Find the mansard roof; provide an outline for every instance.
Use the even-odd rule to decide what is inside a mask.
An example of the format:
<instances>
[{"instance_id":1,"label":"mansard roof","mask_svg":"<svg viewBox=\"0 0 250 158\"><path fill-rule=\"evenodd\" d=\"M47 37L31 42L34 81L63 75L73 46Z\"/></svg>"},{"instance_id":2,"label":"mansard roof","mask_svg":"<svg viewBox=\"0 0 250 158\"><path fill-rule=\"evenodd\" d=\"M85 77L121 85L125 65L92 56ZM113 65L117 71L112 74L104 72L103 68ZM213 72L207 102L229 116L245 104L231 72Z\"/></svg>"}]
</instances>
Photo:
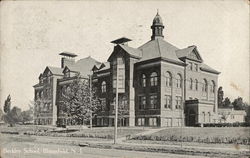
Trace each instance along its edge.
<instances>
[{"instance_id":1,"label":"mansard roof","mask_svg":"<svg viewBox=\"0 0 250 158\"><path fill-rule=\"evenodd\" d=\"M142 51L142 59L141 57L140 61L143 61L155 58L159 58L159 57L171 60L172 61L174 61L178 63L185 63L179 59L176 54L176 50L178 50L178 48L169 43L162 39L160 38L158 38L154 40L151 40L138 48L138 49Z\"/></svg>"},{"instance_id":2,"label":"mansard roof","mask_svg":"<svg viewBox=\"0 0 250 158\"><path fill-rule=\"evenodd\" d=\"M123 49L131 56L137 58L141 58L142 56L142 51L135 48L129 47L128 45L124 45L120 44L119 46Z\"/></svg>"},{"instance_id":3,"label":"mansard roof","mask_svg":"<svg viewBox=\"0 0 250 158\"><path fill-rule=\"evenodd\" d=\"M63 69L58 67L47 66L44 71L43 74L47 73L47 71L49 71L54 75L63 75Z\"/></svg>"},{"instance_id":4,"label":"mansard roof","mask_svg":"<svg viewBox=\"0 0 250 158\"><path fill-rule=\"evenodd\" d=\"M64 68L63 73L66 69L70 69L68 70L75 72L79 72L81 76L85 76L85 77L89 75L90 73L91 75L91 71L94 65L99 64L100 64L100 62L89 56L89 57L84 58L79 60L73 65L69 65Z\"/></svg>"},{"instance_id":5,"label":"mansard roof","mask_svg":"<svg viewBox=\"0 0 250 158\"><path fill-rule=\"evenodd\" d=\"M109 56L108 60L109 62L114 55L116 55L114 54L118 52L115 50L120 49L121 49L125 51L129 56L134 58L139 59L142 57L142 52L139 50L135 48L130 47L127 45L121 44L117 44L114 48L114 50L110 56Z\"/></svg>"},{"instance_id":6,"label":"mansard roof","mask_svg":"<svg viewBox=\"0 0 250 158\"><path fill-rule=\"evenodd\" d=\"M99 71L106 70L110 69L110 63L108 62L103 62L105 63L98 64L93 66L92 71Z\"/></svg>"}]
</instances>

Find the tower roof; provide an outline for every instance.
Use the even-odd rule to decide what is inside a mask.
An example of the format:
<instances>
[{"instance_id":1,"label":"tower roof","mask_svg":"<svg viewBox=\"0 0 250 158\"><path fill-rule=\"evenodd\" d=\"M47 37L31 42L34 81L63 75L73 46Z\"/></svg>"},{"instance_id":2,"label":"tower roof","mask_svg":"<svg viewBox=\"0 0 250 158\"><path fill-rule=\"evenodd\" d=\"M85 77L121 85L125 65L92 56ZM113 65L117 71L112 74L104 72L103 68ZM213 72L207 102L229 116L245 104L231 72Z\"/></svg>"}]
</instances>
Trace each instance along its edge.
<instances>
[{"instance_id":1,"label":"tower roof","mask_svg":"<svg viewBox=\"0 0 250 158\"><path fill-rule=\"evenodd\" d=\"M153 25L163 25L163 22L161 17L158 12L157 10L157 13L153 20Z\"/></svg>"}]
</instances>

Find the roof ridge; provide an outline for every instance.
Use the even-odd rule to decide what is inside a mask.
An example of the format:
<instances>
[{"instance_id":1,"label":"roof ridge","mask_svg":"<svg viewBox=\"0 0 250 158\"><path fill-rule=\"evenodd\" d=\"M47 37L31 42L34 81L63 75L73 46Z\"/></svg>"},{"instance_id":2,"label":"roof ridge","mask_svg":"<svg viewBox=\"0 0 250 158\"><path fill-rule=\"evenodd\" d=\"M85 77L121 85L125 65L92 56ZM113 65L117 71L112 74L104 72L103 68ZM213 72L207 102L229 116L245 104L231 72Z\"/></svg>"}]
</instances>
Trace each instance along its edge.
<instances>
[{"instance_id":1,"label":"roof ridge","mask_svg":"<svg viewBox=\"0 0 250 158\"><path fill-rule=\"evenodd\" d=\"M159 54L161 57L161 50L159 42L159 39L157 39L158 46L159 50Z\"/></svg>"}]
</instances>

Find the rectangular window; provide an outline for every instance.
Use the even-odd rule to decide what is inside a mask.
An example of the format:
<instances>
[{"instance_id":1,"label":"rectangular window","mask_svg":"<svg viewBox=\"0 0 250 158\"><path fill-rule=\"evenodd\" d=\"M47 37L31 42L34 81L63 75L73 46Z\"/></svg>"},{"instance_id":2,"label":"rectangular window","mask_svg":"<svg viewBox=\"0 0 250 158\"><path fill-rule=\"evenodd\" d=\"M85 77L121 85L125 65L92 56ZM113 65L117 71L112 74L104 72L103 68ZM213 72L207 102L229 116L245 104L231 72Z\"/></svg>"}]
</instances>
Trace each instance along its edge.
<instances>
[{"instance_id":1,"label":"rectangular window","mask_svg":"<svg viewBox=\"0 0 250 158\"><path fill-rule=\"evenodd\" d=\"M170 110L172 101L172 96L168 95L165 95L165 108L169 108Z\"/></svg>"},{"instance_id":2,"label":"rectangular window","mask_svg":"<svg viewBox=\"0 0 250 158\"><path fill-rule=\"evenodd\" d=\"M138 118L138 123L137 121L138 125L139 126L144 126L145 124L145 118Z\"/></svg>"},{"instance_id":3,"label":"rectangular window","mask_svg":"<svg viewBox=\"0 0 250 158\"><path fill-rule=\"evenodd\" d=\"M149 126L157 126L157 118L149 118Z\"/></svg>"},{"instance_id":4,"label":"rectangular window","mask_svg":"<svg viewBox=\"0 0 250 158\"><path fill-rule=\"evenodd\" d=\"M193 68L193 63L190 62L189 64L190 66L189 67L192 72Z\"/></svg>"},{"instance_id":5,"label":"rectangular window","mask_svg":"<svg viewBox=\"0 0 250 158\"><path fill-rule=\"evenodd\" d=\"M182 105L182 97L180 96L176 96L176 109L181 109Z\"/></svg>"},{"instance_id":6,"label":"rectangular window","mask_svg":"<svg viewBox=\"0 0 250 158\"><path fill-rule=\"evenodd\" d=\"M194 64L195 70L196 71L198 72L198 64Z\"/></svg>"},{"instance_id":7,"label":"rectangular window","mask_svg":"<svg viewBox=\"0 0 250 158\"><path fill-rule=\"evenodd\" d=\"M157 103L157 95L151 95L150 98L150 107L148 108L155 109L156 109Z\"/></svg>"},{"instance_id":8,"label":"rectangular window","mask_svg":"<svg viewBox=\"0 0 250 158\"><path fill-rule=\"evenodd\" d=\"M139 109L145 109L146 103L146 97L144 96L139 96Z\"/></svg>"}]
</instances>

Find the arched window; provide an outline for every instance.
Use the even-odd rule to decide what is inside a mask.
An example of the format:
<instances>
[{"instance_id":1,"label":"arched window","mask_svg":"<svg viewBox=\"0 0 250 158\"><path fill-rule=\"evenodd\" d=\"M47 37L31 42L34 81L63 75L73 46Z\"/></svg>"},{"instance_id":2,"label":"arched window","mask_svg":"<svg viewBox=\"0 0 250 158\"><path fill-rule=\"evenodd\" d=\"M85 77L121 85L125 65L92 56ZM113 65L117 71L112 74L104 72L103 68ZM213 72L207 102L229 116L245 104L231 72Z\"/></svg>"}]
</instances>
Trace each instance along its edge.
<instances>
[{"instance_id":1,"label":"arched window","mask_svg":"<svg viewBox=\"0 0 250 158\"><path fill-rule=\"evenodd\" d=\"M178 88L182 88L182 78L180 74L177 74L176 81L177 79L176 84L177 89Z\"/></svg>"},{"instance_id":2,"label":"arched window","mask_svg":"<svg viewBox=\"0 0 250 158\"><path fill-rule=\"evenodd\" d=\"M150 85L153 86L157 86L158 82L158 77L156 72L152 72L150 76Z\"/></svg>"},{"instance_id":3,"label":"arched window","mask_svg":"<svg viewBox=\"0 0 250 158\"><path fill-rule=\"evenodd\" d=\"M146 87L146 75L144 74L142 74L141 79L141 85L142 87Z\"/></svg>"},{"instance_id":4,"label":"arched window","mask_svg":"<svg viewBox=\"0 0 250 158\"><path fill-rule=\"evenodd\" d=\"M215 83L212 79L211 92L211 93L215 93Z\"/></svg>"},{"instance_id":5,"label":"arched window","mask_svg":"<svg viewBox=\"0 0 250 158\"><path fill-rule=\"evenodd\" d=\"M172 85L172 76L170 72L167 72L166 75L166 85L167 87L171 87Z\"/></svg>"},{"instance_id":6,"label":"arched window","mask_svg":"<svg viewBox=\"0 0 250 158\"><path fill-rule=\"evenodd\" d=\"M199 80L195 79L195 90L198 90L198 81Z\"/></svg>"},{"instance_id":7,"label":"arched window","mask_svg":"<svg viewBox=\"0 0 250 158\"><path fill-rule=\"evenodd\" d=\"M104 80L101 85L101 89L102 93L105 93L106 91L106 82Z\"/></svg>"},{"instance_id":8,"label":"arched window","mask_svg":"<svg viewBox=\"0 0 250 158\"><path fill-rule=\"evenodd\" d=\"M42 98L44 98L44 94L43 91L41 91L40 96Z\"/></svg>"},{"instance_id":9,"label":"arched window","mask_svg":"<svg viewBox=\"0 0 250 158\"><path fill-rule=\"evenodd\" d=\"M202 88L203 93L204 92L208 92L207 91L208 84L206 79L203 79Z\"/></svg>"},{"instance_id":10,"label":"arched window","mask_svg":"<svg viewBox=\"0 0 250 158\"><path fill-rule=\"evenodd\" d=\"M190 88L192 91L193 87L193 80L194 79L190 78Z\"/></svg>"}]
</instances>

